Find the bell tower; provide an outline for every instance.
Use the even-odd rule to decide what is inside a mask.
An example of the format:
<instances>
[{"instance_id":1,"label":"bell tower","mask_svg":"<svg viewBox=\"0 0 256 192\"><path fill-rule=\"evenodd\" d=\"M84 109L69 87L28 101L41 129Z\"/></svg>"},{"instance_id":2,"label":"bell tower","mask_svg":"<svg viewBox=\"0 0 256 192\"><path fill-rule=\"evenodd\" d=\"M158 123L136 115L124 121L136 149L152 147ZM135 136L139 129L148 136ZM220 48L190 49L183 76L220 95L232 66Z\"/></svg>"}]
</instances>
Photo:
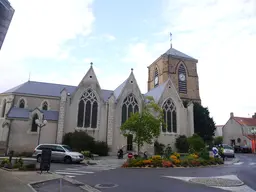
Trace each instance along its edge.
<instances>
[{"instance_id":1,"label":"bell tower","mask_svg":"<svg viewBox=\"0 0 256 192\"><path fill-rule=\"evenodd\" d=\"M199 90L199 84L197 70L197 66L198 60L183 53L173 48L171 43L171 48L163 54L150 65L148 67L148 91L157 87L164 83L170 77L176 88L176 89L180 96L182 100L187 100L201 103L200 95Z\"/></svg>"}]
</instances>

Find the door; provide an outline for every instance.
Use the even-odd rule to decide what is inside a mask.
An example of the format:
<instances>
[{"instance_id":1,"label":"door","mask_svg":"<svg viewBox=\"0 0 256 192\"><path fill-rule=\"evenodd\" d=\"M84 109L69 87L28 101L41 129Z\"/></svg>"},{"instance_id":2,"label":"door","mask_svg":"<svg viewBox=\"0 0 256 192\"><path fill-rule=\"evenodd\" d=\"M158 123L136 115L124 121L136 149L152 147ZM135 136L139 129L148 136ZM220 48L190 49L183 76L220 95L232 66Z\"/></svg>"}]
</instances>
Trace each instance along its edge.
<instances>
[{"instance_id":1,"label":"door","mask_svg":"<svg viewBox=\"0 0 256 192\"><path fill-rule=\"evenodd\" d=\"M133 151L133 135L128 135L127 138L127 151Z\"/></svg>"},{"instance_id":2,"label":"door","mask_svg":"<svg viewBox=\"0 0 256 192\"><path fill-rule=\"evenodd\" d=\"M65 150L60 146L55 146L54 153L54 158L58 161L63 161L65 156Z\"/></svg>"}]
</instances>

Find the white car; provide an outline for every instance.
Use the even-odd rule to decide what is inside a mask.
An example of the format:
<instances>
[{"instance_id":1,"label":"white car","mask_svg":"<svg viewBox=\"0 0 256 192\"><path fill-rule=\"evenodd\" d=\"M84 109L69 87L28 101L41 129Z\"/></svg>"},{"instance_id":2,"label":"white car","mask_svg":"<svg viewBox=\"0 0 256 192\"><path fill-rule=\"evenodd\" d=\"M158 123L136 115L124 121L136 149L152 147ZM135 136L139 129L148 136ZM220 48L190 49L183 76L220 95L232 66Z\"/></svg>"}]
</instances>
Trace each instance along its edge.
<instances>
[{"instance_id":1,"label":"white car","mask_svg":"<svg viewBox=\"0 0 256 192\"><path fill-rule=\"evenodd\" d=\"M224 152L225 157L235 158L233 157L235 157L234 148L232 146L225 144L223 144Z\"/></svg>"}]
</instances>

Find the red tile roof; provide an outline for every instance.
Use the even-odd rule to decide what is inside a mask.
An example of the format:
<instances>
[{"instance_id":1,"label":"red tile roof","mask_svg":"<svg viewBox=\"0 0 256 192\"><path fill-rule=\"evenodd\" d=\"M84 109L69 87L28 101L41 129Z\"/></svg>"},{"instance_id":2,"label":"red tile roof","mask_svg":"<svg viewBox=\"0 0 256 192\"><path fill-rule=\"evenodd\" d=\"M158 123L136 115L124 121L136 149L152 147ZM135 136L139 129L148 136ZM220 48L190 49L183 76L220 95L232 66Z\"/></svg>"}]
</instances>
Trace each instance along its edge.
<instances>
[{"instance_id":1,"label":"red tile roof","mask_svg":"<svg viewBox=\"0 0 256 192\"><path fill-rule=\"evenodd\" d=\"M256 126L256 119L255 118L251 118L237 117L233 117L233 119L239 123L239 124L249 126Z\"/></svg>"}]
</instances>

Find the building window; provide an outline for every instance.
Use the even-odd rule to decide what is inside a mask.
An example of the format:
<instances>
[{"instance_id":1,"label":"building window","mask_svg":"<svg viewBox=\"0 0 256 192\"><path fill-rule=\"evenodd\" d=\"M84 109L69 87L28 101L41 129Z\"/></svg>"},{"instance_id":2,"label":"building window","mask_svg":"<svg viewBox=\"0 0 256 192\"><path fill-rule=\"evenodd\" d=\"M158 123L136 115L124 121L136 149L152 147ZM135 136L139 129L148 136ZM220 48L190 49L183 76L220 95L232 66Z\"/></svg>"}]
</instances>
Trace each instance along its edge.
<instances>
[{"instance_id":1,"label":"building window","mask_svg":"<svg viewBox=\"0 0 256 192\"><path fill-rule=\"evenodd\" d=\"M24 99L21 99L19 102L19 108L25 108L25 103Z\"/></svg>"},{"instance_id":2,"label":"building window","mask_svg":"<svg viewBox=\"0 0 256 192\"><path fill-rule=\"evenodd\" d=\"M90 89L88 89L82 96L79 102L78 107L77 123L77 127L82 127L87 128L91 127L92 128L97 128L97 122L98 108L98 104L96 96L92 90Z\"/></svg>"},{"instance_id":3,"label":"building window","mask_svg":"<svg viewBox=\"0 0 256 192\"><path fill-rule=\"evenodd\" d=\"M2 103L2 110L1 117L5 117L6 105L6 100L4 99Z\"/></svg>"},{"instance_id":4,"label":"building window","mask_svg":"<svg viewBox=\"0 0 256 192\"><path fill-rule=\"evenodd\" d=\"M181 64L178 69L178 79L179 93L182 93L187 94L187 78L186 69L184 65L185 64Z\"/></svg>"},{"instance_id":5,"label":"building window","mask_svg":"<svg viewBox=\"0 0 256 192\"><path fill-rule=\"evenodd\" d=\"M139 112L139 110L138 103L133 94L131 94L127 96L124 100L122 106L122 125L131 115L132 114L138 112Z\"/></svg>"},{"instance_id":6,"label":"building window","mask_svg":"<svg viewBox=\"0 0 256 192\"><path fill-rule=\"evenodd\" d=\"M177 115L176 108L172 100L169 97L164 103L162 107L163 108L164 118L165 125L162 126L162 132L173 133L177 133Z\"/></svg>"},{"instance_id":7,"label":"building window","mask_svg":"<svg viewBox=\"0 0 256 192\"><path fill-rule=\"evenodd\" d=\"M157 67L155 70L154 77L154 87L157 87L159 84L159 75Z\"/></svg>"},{"instance_id":8,"label":"building window","mask_svg":"<svg viewBox=\"0 0 256 192\"><path fill-rule=\"evenodd\" d=\"M47 111L48 109L48 102L46 101L44 101L42 105L42 110L43 110Z\"/></svg>"},{"instance_id":9,"label":"building window","mask_svg":"<svg viewBox=\"0 0 256 192\"><path fill-rule=\"evenodd\" d=\"M38 125L36 123L37 118L38 120L38 116L39 115L35 114L32 119L32 123L31 132L37 132Z\"/></svg>"}]
</instances>

